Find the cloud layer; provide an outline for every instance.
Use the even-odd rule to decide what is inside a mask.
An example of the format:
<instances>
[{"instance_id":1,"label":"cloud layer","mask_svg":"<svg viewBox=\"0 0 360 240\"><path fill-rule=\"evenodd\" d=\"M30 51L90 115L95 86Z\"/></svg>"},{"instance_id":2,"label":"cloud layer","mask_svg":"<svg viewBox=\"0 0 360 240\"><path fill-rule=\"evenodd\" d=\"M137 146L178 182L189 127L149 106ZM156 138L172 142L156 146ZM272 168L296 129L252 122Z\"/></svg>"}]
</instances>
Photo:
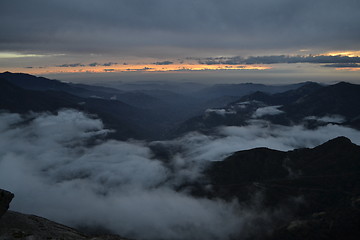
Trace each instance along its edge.
<instances>
[{"instance_id":1,"label":"cloud layer","mask_svg":"<svg viewBox=\"0 0 360 240\"><path fill-rule=\"evenodd\" d=\"M0 27L2 34L0 41L0 50L5 51L79 53L115 53L158 56L184 54L190 56L205 50L210 56L219 51L279 49L319 48L324 49L359 49L360 35L358 30L360 2L351 0L337 1L333 0L305 1L300 2L281 0L256 0L252 1L236 0L219 1L213 0L177 0L171 1L161 0L147 1L143 0L125 1L109 0L49 1L35 0L30 2L26 1L15 0L2 2L0 10Z\"/></svg>"},{"instance_id":2,"label":"cloud layer","mask_svg":"<svg viewBox=\"0 0 360 240\"><path fill-rule=\"evenodd\" d=\"M221 64L233 65L242 64L270 64L293 63L319 63L317 64L325 63L329 64L334 63L330 65L323 65L329 67L344 67L344 66L348 67L353 66L351 67L357 66L357 63L360 63L360 57L338 56L329 56L321 55L317 56L307 55L289 56L285 55L279 55L277 56L252 56L244 58L240 56L230 57L207 58L199 60L199 63L208 65Z\"/></svg>"},{"instance_id":3,"label":"cloud layer","mask_svg":"<svg viewBox=\"0 0 360 240\"><path fill-rule=\"evenodd\" d=\"M180 155L171 159L168 164L153 158L152 153L145 143L137 142L122 142L111 140L101 140L101 136L107 133L100 121L75 111L67 110L54 115L44 114L22 117L17 114L0 114L0 183L2 188L10 189L17 195L11 207L19 211L36 214L71 225L101 226L119 234L139 239L226 239L244 232L242 226L253 219L266 217L249 210L243 210L237 202L228 202L193 197L184 192L175 192L174 187L199 174L196 168L191 170L191 164L185 164L188 159Z\"/></svg>"},{"instance_id":4,"label":"cloud layer","mask_svg":"<svg viewBox=\"0 0 360 240\"><path fill-rule=\"evenodd\" d=\"M54 220L73 225L102 226L121 235L139 239L230 239L235 236L246 236L253 231L251 221L260 220L270 223L275 214L256 206L244 208L236 200L229 202L192 197L186 190L174 191L180 185L194 181L201 181L201 172L209 161L219 161L235 151L257 147L268 147L281 150L288 150L300 147L313 147L335 137L342 135L349 137L353 142L360 144L360 132L352 129L331 124L314 130L307 130L302 125L289 127L273 125L261 120L254 120L248 127L220 127L215 135L209 136L194 132L174 140L148 143L134 141L124 142L104 139L109 130L104 129L100 120L72 110L64 110L54 115L45 113L22 116L16 114L0 113L0 187L13 191L16 196L12 205L13 209L24 212L37 214ZM160 160L159 153L163 149L168 156Z\"/></svg>"}]
</instances>

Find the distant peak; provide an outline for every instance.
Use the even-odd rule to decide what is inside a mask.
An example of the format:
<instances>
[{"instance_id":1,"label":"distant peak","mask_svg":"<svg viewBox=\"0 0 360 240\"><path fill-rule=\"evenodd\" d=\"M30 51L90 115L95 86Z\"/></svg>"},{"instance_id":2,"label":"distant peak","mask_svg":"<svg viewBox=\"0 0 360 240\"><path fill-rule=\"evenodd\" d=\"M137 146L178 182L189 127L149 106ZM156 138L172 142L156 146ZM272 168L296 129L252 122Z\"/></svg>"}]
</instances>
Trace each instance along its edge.
<instances>
[{"instance_id":1,"label":"distant peak","mask_svg":"<svg viewBox=\"0 0 360 240\"><path fill-rule=\"evenodd\" d=\"M305 85L321 85L319 83L310 81L308 81L303 84Z\"/></svg>"},{"instance_id":2,"label":"distant peak","mask_svg":"<svg viewBox=\"0 0 360 240\"><path fill-rule=\"evenodd\" d=\"M337 137L333 139L328 141L329 142L339 142L352 143L350 139L344 136L340 136L338 137Z\"/></svg>"},{"instance_id":3,"label":"distant peak","mask_svg":"<svg viewBox=\"0 0 360 240\"><path fill-rule=\"evenodd\" d=\"M319 146L317 147L331 147L342 146L346 146L353 145L353 144L349 138L342 136L340 136L330 140Z\"/></svg>"},{"instance_id":4,"label":"distant peak","mask_svg":"<svg viewBox=\"0 0 360 240\"><path fill-rule=\"evenodd\" d=\"M335 86L348 86L355 85L348 82L342 81L336 84L333 85Z\"/></svg>"},{"instance_id":5,"label":"distant peak","mask_svg":"<svg viewBox=\"0 0 360 240\"><path fill-rule=\"evenodd\" d=\"M298 90L309 89L321 88L323 86L318 83L314 82L305 82L302 86L298 88Z\"/></svg>"},{"instance_id":6,"label":"distant peak","mask_svg":"<svg viewBox=\"0 0 360 240\"><path fill-rule=\"evenodd\" d=\"M34 76L26 73L15 73L7 71L6 71L2 73L0 73L0 75L10 75L17 76L21 75L26 76Z\"/></svg>"}]
</instances>

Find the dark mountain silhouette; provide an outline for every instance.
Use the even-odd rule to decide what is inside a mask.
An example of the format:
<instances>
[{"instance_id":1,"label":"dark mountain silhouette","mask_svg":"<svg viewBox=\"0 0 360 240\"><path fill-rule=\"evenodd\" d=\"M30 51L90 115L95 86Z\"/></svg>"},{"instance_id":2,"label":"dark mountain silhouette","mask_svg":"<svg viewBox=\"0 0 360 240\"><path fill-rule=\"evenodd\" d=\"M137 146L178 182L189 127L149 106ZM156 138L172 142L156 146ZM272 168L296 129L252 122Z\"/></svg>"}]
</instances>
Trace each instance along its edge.
<instances>
[{"instance_id":1,"label":"dark mountain silhouette","mask_svg":"<svg viewBox=\"0 0 360 240\"><path fill-rule=\"evenodd\" d=\"M175 81L171 81L161 80L157 81L147 80L142 81L128 82L115 81L111 82L99 83L96 85L103 85L122 90L123 91L162 91L171 92L177 94L188 94L196 92L208 87L208 85L193 82Z\"/></svg>"},{"instance_id":2,"label":"dark mountain silhouette","mask_svg":"<svg viewBox=\"0 0 360 240\"><path fill-rule=\"evenodd\" d=\"M179 84L155 84L159 89L153 88L148 84L141 84L131 91L126 91L113 88L81 84L68 83L27 74L6 72L0 74L1 81L10 84L12 89L5 92L5 85L3 89L3 102L1 107L15 112L40 111L52 111L62 108L73 108L94 113L103 119L107 126L117 130L116 138L125 139L129 137L145 139L162 139L175 137L184 131L178 129L192 130L207 129L218 125L224 119L212 114L208 121L204 121L206 126L189 124L190 128L177 125L188 119L200 114L206 109L225 105L246 93L261 89L268 92L277 92L298 87L304 84L299 84L279 86L269 86L258 84L217 85L203 90L201 94L196 90L201 87L196 85L193 92L189 90L193 85L189 83L183 86ZM228 117L226 125L234 125L246 121L247 117L238 115L234 118ZM175 93L178 89L171 89L175 87L187 89L185 94ZM238 91L235 96L228 96L229 92L234 94L234 90ZM201 123L202 119L194 120ZM80 104L87 103L81 107Z\"/></svg>"},{"instance_id":3,"label":"dark mountain silhouette","mask_svg":"<svg viewBox=\"0 0 360 240\"><path fill-rule=\"evenodd\" d=\"M358 128L359 127L360 113L360 85L343 82L340 83L328 86L324 86L314 83L309 83L295 90L287 91L287 92L270 95L262 93L257 93L244 97L236 102L249 101L260 101L268 105L283 105L279 109L286 113L282 117L286 118L292 122L298 123L302 121L305 117L310 116L322 117L330 115L340 115L346 118L347 121L343 124Z\"/></svg>"},{"instance_id":4,"label":"dark mountain silhouette","mask_svg":"<svg viewBox=\"0 0 360 240\"><path fill-rule=\"evenodd\" d=\"M223 161L212 163L206 173L214 190L207 196L229 199L236 197L246 202L259 192L263 193L263 203L268 208L274 208L278 207L291 210L288 219L274 223L275 231L265 239L345 239L358 239L360 235L359 225L360 221L360 148L345 137L339 137L312 149L299 149L287 152L277 151L265 148L260 148L237 152ZM293 199L303 199L299 205ZM204 192L198 191L197 193L204 194Z\"/></svg>"},{"instance_id":5,"label":"dark mountain silhouette","mask_svg":"<svg viewBox=\"0 0 360 240\"><path fill-rule=\"evenodd\" d=\"M336 175L355 173L360 172L360 147L354 144L348 139L344 137L338 137L312 149L304 148L286 152L264 148L257 148L249 150L239 151L222 161L212 163L207 173L216 184L227 184L243 182L266 181L282 178L287 180L305 177L318 175L318 176L335 174Z\"/></svg>"},{"instance_id":6,"label":"dark mountain silhouette","mask_svg":"<svg viewBox=\"0 0 360 240\"><path fill-rule=\"evenodd\" d=\"M0 78L4 79L14 85L27 90L44 91L59 91L68 93L79 97L88 98L94 98L108 100L117 100L140 109L146 109L154 111L158 117L157 121L165 125L170 125L171 122L183 121L192 116L200 113L205 107L201 100L190 96L177 93L168 90L156 89L151 89L152 84L146 84L143 89L140 87L144 85L137 86L140 88L129 88L125 84L125 90L107 87L83 84L68 83L22 73L14 73L6 72L4 73L0 73ZM171 85L166 87L167 88L171 89ZM162 85L158 86L156 83L155 86L161 87Z\"/></svg>"},{"instance_id":7,"label":"dark mountain silhouette","mask_svg":"<svg viewBox=\"0 0 360 240\"><path fill-rule=\"evenodd\" d=\"M10 83L5 80L0 79L0 97L1 99L0 104L0 108L8 110L12 112L24 113L30 111L53 111L62 108L77 108L78 106L76 100L83 100L72 95L65 93L58 92L55 95L52 91L45 92L31 91L25 90Z\"/></svg>"},{"instance_id":8,"label":"dark mountain silhouette","mask_svg":"<svg viewBox=\"0 0 360 240\"><path fill-rule=\"evenodd\" d=\"M91 114L95 114L103 120L106 127L117 131L111 135L119 139L124 139L136 137L139 138L148 138L152 133L142 126L143 119L147 119L147 124L152 124L151 115L144 111L115 100L109 100L93 98L84 98L69 94L69 93L58 91L40 91L26 90L14 85L3 79L0 79L0 108L11 112L22 113L26 113L30 111L37 112L55 112L61 109L68 108L75 109L86 112Z\"/></svg>"},{"instance_id":9,"label":"dark mountain silhouette","mask_svg":"<svg viewBox=\"0 0 360 240\"><path fill-rule=\"evenodd\" d=\"M35 91L44 93L41 100L31 106L22 105L22 110L34 109L34 111L43 111L52 110L57 105L64 105L64 107L79 109L79 106L73 106L73 101L61 102L61 97L57 99L56 103L52 100L54 106L51 106L43 104L45 97L56 97L50 94L59 95L60 92L72 95L62 99L70 99L75 97L84 98L89 102L99 105L100 101L110 106L103 106L107 109L115 104L109 101L117 101L135 107L142 117L133 122L142 126L141 134L135 134L130 137L137 138L143 138L160 139L168 137L168 132L182 122L191 117L198 115L205 109L209 107L217 107L227 103L233 101L233 98L218 98L209 100L204 100L192 95L176 93L168 90L161 89L163 87L176 91L183 85L178 84L174 84L175 89L173 89L171 84L166 85L158 83L154 86L161 88L157 89L149 83L136 85L134 89L125 91L114 88L81 84L68 83L27 74L5 72L0 74L0 79L5 80L9 83L24 90ZM120 112L112 111L104 113L108 120L114 117L109 115L115 115ZM116 128L116 115L115 120L111 120L111 126ZM185 89L191 88L192 84L185 84ZM122 114L123 118L129 114ZM75 100L80 102L80 99Z\"/></svg>"},{"instance_id":10,"label":"dark mountain silhouette","mask_svg":"<svg viewBox=\"0 0 360 240\"><path fill-rule=\"evenodd\" d=\"M296 100L301 97L322 87L321 85L310 82L300 84L292 85L292 87L296 86L300 88L294 89L285 92L273 94L258 91L242 97L222 107L218 107L214 109L216 111L210 111L206 112L201 115L191 118L179 125L179 127L174 131L173 135L175 136L192 131L198 131L206 133L219 126L240 126L247 125L248 120L251 119L254 113L259 108L274 105L281 105L284 103L289 103ZM286 124L290 124L290 120L286 118L275 116L271 116L269 117L277 123ZM217 110L224 111L224 114L219 114Z\"/></svg>"},{"instance_id":11,"label":"dark mountain silhouette","mask_svg":"<svg viewBox=\"0 0 360 240\"><path fill-rule=\"evenodd\" d=\"M286 105L282 108L287 114L290 119L294 120L302 118L306 116L316 116L321 117L327 115L331 115L335 114L343 116L347 119L346 124L358 128L360 127L360 85L343 82L322 88L298 99L296 101Z\"/></svg>"},{"instance_id":12,"label":"dark mountain silhouette","mask_svg":"<svg viewBox=\"0 0 360 240\"><path fill-rule=\"evenodd\" d=\"M258 91L258 92L245 96L235 102L235 103L239 102L252 101L260 101L265 103L268 105L283 105L295 102L296 101L300 98L304 97L324 87L324 86L321 85L317 83L311 82L307 82L303 84L305 85L300 86L299 88L287 91L281 93L271 94Z\"/></svg>"},{"instance_id":13,"label":"dark mountain silhouette","mask_svg":"<svg viewBox=\"0 0 360 240\"><path fill-rule=\"evenodd\" d=\"M160 100L156 98L140 92L126 92L113 88L99 86L95 86L83 84L78 84L62 82L57 80L53 80L42 77L37 77L32 75L21 73L15 73L5 72L0 74L0 79L5 79L10 83L26 90L45 91L59 91L68 93L79 97L88 98L93 98L109 100L118 100L133 106L140 108L147 108L152 107L157 104L159 104Z\"/></svg>"},{"instance_id":14,"label":"dark mountain silhouette","mask_svg":"<svg viewBox=\"0 0 360 240\"><path fill-rule=\"evenodd\" d=\"M304 83L295 84L287 85L283 85L273 86L261 84L247 83L243 83L239 84L217 84L203 89L197 92L197 96L205 98L215 98L225 96L234 96L241 97L259 91L271 94L288 91L294 89L301 87Z\"/></svg>"},{"instance_id":15,"label":"dark mountain silhouette","mask_svg":"<svg viewBox=\"0 0 360 240\"><path fill-rule=\"evenodd\" d=\"M352 84L343 82L328 86L323 86L316 83L308 82L298 88L281 93L271 94L257 91L249 95L241 97L240 99L221 108L217 108L200 116L189 119L180 125L176 132L178 134L196 130L207 132L216 127L221 126L242 126L247 125L249 120L254 119L260 119L267 120L273 123L283 125L288 125L305 123L308 128L315 128L330 122L352 127L358 129L360 128L360 85ZM256 110L268 106L277 106L278 110L282 111L282 114L256 116ZM345 119L341 122L331 122L334 115ZM323 117L328 117L328 121L322 121ZM219 114L221 110L224 114Z\"/></svg>"}]
</instances>

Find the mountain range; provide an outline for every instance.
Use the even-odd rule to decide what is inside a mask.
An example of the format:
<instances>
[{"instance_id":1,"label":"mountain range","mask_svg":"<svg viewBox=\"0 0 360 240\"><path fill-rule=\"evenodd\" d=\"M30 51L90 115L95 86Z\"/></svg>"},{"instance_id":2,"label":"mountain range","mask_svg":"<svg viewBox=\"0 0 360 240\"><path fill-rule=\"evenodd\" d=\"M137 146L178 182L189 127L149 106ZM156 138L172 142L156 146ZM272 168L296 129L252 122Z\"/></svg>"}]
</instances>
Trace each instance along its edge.
<instances>
[{"instance_id":1,"label":"mountain range","mask_svg":"<svg viewBox=\"0 0 360 240\"><path fill-rule=\"evenodd\" d=\"M280 93L272 94L258 91L242 97L235 101L221 108L208 109L201 115L192 118L182 123L176 131L176 134L185 133L191 131L198 131L207 132L219 126L247 126L251 120L265 120L277 124L288 126L296 124L304 124L311 129L325 124L332 123L351 127L356 129L360 129L360 85L342 82L332 85L326 86L311 82L307 82L298 88Z\"/></svg>"},{"instance_id":2,"label":"mountain range","mask_svg":"<svg viewBox=\"0 0 360 240\"><path fill-rule=\"evenodd\" d=\"M134 138L139 139L149 139L153 140L174 137L174 133L184 121L199 114L209 108L222 107L247 94L261 90L269 94L297 88L302 86L306 83L277 86L270 86L259 84L243 84L215 85L192 91L185 87L186 91L181 94L177 91L180 85L166 85L165 89L158 85L150 90L148 84L138 84L136 90L122 90L117 88L80 84L68 83L27 74L5 72L0 74L1 94L0 109L23 113L31 111L37 112L42 111L48 111L52 112L64 108L71 108L76 109L99 116L104 122L107 127L117 131L110 136L120 139ZM130 88L126 84L125 89Z\"/></svg>"}]
</instances>

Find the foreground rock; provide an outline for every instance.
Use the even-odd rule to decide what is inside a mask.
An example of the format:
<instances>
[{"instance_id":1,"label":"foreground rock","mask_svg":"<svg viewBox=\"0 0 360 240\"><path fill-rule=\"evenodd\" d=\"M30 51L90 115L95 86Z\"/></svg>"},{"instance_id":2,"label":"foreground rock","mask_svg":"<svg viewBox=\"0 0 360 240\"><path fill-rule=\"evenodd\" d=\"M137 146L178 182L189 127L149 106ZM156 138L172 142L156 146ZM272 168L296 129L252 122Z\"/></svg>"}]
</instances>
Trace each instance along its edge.
<instances>
[{"instance_id":1,"label":"foreground rock","mask_svg":"<svg viewBox=\"0 0 360 240\"><path fill-rule=\"evenodd\" d=\"M33 215L28 215L11 211L7 211L10 203L14 196L15 195L10 192L0 189L0 240L26 239L27 240L47 240L51 239L58 240L56 239L67 240L127 240L123 238L115 235L97 236L96 237L87 235L67 226L50 221L44 218Z\"/></svg>"},{"instance_id":2,"label":"foreground rock","mask_svg":"<svg viewBox=\"0 0 360 240\"><path fill-rule=\"evenodd\" d=\"M5 190L0 189L0 219L4 213L8 210L9 206L10 203L14 196L12 193Z\"/></svg>"},{"instance_id":3,"label":"foreground rock","mask_svg":"<svg viewBox=\"0 0 360 240\"><path fill-rule=\"evenodd\" d=\"M29 240L47 240L51 239L56 240L58 239L65 240L125 240L125 239L115 235L99 236L95 237L84 234L74 229L58 223L48 220L44 218L33 215L28 215L12 211L8 211L0 220L0 240L24 239Z\"/></svg>"}]
</instances>

